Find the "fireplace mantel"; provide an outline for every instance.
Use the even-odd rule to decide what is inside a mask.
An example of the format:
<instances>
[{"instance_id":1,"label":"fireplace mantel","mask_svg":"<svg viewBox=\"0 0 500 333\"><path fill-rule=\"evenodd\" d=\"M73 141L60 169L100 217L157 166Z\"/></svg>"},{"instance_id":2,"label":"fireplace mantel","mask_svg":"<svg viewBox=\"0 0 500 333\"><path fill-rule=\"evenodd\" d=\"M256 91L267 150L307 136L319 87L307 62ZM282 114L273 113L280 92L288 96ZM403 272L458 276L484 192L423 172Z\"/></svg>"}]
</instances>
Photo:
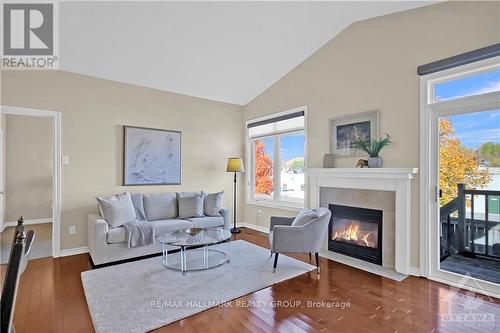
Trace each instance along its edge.
<instances>
[{"instance_id":1,"label":"fireplace mantel","mask_svg":"<svg viewBox=\"0 0 500 333\"><path fill-rule=\"evenodd\" d=\"M307 168L307 176L325 176L338 177L361 178L373 178L396 179L413 179L413 175L418 174L418 168Z\"/></svg>"},{"instance_id":2,"label":"fireplace mantel","mask_svg":"<svg viewBox=\"0 0 500 333\"><path fill-rule=\"evenodd\" d=\"M415 174L418 174L418 168L308 168L306 172L308 183L307 203L311 207L319 207L320 203L320 188L324 187L369 190L391 191L395 193L395 271L406 275L410 274L410 256L411 234L410 226L411 222L411 183Z\"/></svg>"}]
</instances>

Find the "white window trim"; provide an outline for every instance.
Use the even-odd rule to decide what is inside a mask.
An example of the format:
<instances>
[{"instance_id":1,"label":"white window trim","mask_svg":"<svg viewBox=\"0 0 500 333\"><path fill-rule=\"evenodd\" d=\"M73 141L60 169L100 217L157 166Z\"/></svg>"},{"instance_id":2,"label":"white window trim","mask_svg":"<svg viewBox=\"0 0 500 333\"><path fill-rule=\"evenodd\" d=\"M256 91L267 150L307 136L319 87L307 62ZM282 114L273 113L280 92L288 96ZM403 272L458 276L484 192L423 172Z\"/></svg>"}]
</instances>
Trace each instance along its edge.
<instances>
[{"instance_id":1,"label":"white window trim","mask_svg":"<svg viewBox=\"0 0 500 333\"><path fill-rule=\"evenodd\" d=\"M431 74L420 78L420 211L420 275L433 280L473 291L499 297L497 284L470 277L465 282L463 276L440 269L438 256L439 246L439 226L436 221L439 209L435 189L437 185L437 158L438 154L437 137L437 118L448 115L463 113L476 112L500 108L500 92L493 92L480 95L475 95L443 101L433 101L433 85L448 80L464 77L474 73L479 73L500 67L500 56Z\"/></svg>"},{"instance_id":2,"label":"white window trim","mask_svg":"<svg viewBox=\"0 0 500 333\"><path fill-rule=\"evenodd\" d=\"M257 200L253 199L254 187L255 185L253 181L254 164L253 151L253 140L249 139L248 124L281 116L301 111L304 112L304 168L307 169L307 106L302 106L296 108L256 118L246 121L245 126L246 161L249 167L246 177L246 203L250 205L254 205L271 208L294 211L299 211L306 205L307 199L306 197L308 184L307 183L307 177L305 177L305 187L304 194L305 192L304 204L298 204L286 201L280 201L275 199L278 191L275 191L273 200ZM274 158L273 163L273 170L279 170L279 158ZM274 145L278 144L276 139ZM276 189L276 184L274 184L274 185Z\"/></svg>"}]
</instances>

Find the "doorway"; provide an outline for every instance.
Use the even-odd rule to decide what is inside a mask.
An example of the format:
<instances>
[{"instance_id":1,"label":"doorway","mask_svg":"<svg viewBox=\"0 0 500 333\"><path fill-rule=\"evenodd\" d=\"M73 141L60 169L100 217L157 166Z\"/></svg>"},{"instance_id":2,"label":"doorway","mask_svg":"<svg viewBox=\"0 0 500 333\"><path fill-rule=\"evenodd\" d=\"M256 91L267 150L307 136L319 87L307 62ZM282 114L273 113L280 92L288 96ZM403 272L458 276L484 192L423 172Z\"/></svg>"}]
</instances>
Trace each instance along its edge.
<instances>
[{"instance_id":1,"label":"doorway","mask_svg":"<svg viewBox=\"0 0 500 333\"><path fill-rule=\"evenodd\" d=\"M500 221L499 217L500 203L500 134L500 109L449 115L438 118L439 134L439 181L440 263L441 270L500 284Z\"/></svg>"},{"instance_id":2,"label":"doorway","mask_svg":"<svg viewBox=\"0 0 500 333\"><path fill-rule=\"evenodd\" d=\"M421 239L420 243L421 275L448 284L498 297L500 293L500 221L498 212L500 208L500 133L500 57L487 60L424 76L421 80L421 167L422 173L420 186L421 198Z\"/></svg>"},{"instance_id":3,"label":"doorway","mask_svg":"<svg viewBox=\"0 0 500 333\"><path fill-rule=\"evenodd\" d=\"M61 156L60 141L60 114L56 112L6 106L1 106L1 122L2 126L0 163L1 185L0 191L1 197L0 203L1 263L7 262L11 244L14 227L19 216L24 216L26 228L36 230L36 236L32 251L31 258L52 257L60 257L60 186L61 182L60 167Z\"/></svg>"}]
</instances>

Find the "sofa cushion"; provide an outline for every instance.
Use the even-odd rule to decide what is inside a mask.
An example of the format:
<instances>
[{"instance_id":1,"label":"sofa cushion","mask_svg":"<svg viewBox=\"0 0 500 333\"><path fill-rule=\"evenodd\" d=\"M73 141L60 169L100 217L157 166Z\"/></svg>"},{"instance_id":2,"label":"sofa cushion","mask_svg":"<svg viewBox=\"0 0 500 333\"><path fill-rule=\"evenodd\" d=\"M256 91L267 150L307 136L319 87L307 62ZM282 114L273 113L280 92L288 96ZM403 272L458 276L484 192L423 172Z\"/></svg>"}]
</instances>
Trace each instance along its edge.
<instances>
[{"instance_id":1,"label":"sofa cushion","mask_svg":"<svg viewBox=\"0 0 500 333\"><path fill-rule=\"evenodd\" d=\"M222 207L222 203L224 191L220 191L222 192L212 193L203 193L204 195L204 214L207 216L220 216L220 211Z\"/></svg>"},{"instance_id":2,"label":"sofa cushion","mask_svg":"<svg viewBox=\"0 0 500 333\"><path fill-rule=\"evenodd\" d=\"M150 222L154 228L155 236L160 236L166 233L178 230L188 229L194 225L189 221L178 219L171 219L169 220L161 220ZM126 228L122 227L117 227L119 228L110 229L107 234L107 243L112 244L119 243L123 243L127 242Z\"/></svg>"},{"instance_id":3,"label":"sofa cushion","mask_svg":"<svg viewBox=\"0 0 500 333\"><path fill-rule=\"evenodd\" d=\"M149 194L144 194L144 204L145 214L148 221L165 220L170 219L174 219L178 217L178 212L177 208L176 195L175 193L151 193Z\"/></svg>"},{"instance_id":4,"label":"sofa cushion","mask_svg":"<svg viewBox=\"0 0 500 333\"><path fill-rule=\"evenodd\" d=\"M111 228L116 228L121 226L125 224L136 220L136 214L132 202L131 198L130 193L126 192L125 193L119 194L113 196L105 197L97 196L96 199L100 206L100 211L102 215Z\"/></svg>"},{"instance_id":5,"label":"sofa cushion","mask_svg":"<svg viewBox=\"0 0 500 333\"><path fill-rule=\"evenodd\" d=\"M169 219L165 220L160 220L149 222L152 224L155 231L155 236L160 236L166 233L179 230L187 229L192 227L193 223L189 221L180 219Z\"/></svg>"},{"instance_id":6,"label":"sofa cushion","mask_svg":"<svg viewBox=\"0 0 500 333\"><path fill-rule=\"evenodd\" d=\"M142 221L146 220L145 210L144 209L143 194L141 193L130 193L132 202L133 205L136 213L136 217L138 221Z\"/></svg>"},{"instance_id":7,"label":"sofa cushion","mask_svg":"<svg viewBox=\"0 0 500 333\"><path fill-rule=\"evenodd\" d=\"M291 225L294 226L302 226L319 217L319 216L316 212L311 209L307 208L303 208L295 218L293 221Z\"/></svg>"},{"instance_id":8,"label":"sofa cushion","mask_svg":"<svg viewBox=\"0 0 500 333\"><path fill-rule=\"evenodd\" d=\"M224 225L224 221L222 217L220 216L218 217L205 217L189 218L188 221L192 222L193 226L194 227L207 228L223 226Z\"/></svg>"},{"instance_id":9,"label":"sofa cushion","mask_svg":"<svg viewBox=\"0 0 500 333\"><path fill-rule=\"evenodd\" d=\"M183 219L195 217L203 217L203 210L204 196L201 194L194 194L192 195L178 195L177 200L178 200L179 218Z\"/></svg>"}]
</instances>

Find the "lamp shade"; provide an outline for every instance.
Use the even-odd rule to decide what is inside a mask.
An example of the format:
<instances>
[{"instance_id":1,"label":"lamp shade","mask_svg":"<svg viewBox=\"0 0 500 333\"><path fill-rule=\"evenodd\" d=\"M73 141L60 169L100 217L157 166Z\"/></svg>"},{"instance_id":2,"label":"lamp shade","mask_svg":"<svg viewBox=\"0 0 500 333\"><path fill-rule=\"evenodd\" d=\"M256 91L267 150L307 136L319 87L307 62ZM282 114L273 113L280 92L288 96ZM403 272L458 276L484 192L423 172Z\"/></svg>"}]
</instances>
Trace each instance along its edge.
<instances>
[{"instance_id":1,"label":"lamp shade","mask_svg":"<svg viewBox=\"0 0 500 333\"><path fill-rule=\"evenodd\" d=\"M228 161L227 165L226 172L244 172L244 166L242 158L238 158L240 157L236 158L229 158Z\"/></svg>"}]
</instances>

